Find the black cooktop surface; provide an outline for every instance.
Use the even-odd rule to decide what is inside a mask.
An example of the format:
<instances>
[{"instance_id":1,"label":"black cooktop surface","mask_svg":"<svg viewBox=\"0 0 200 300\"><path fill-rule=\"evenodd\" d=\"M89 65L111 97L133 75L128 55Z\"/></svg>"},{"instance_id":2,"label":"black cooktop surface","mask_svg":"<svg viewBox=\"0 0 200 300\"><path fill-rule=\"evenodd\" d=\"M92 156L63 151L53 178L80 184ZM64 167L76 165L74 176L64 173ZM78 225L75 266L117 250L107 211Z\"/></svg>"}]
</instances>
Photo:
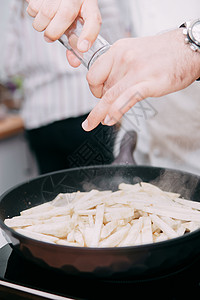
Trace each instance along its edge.
<instances>
[{"instance_id":1,"label":"black cooktop surface","mask_svg":"<svg viewBox=\"0 0 200 300\"><path fill-rule=\"evenodd\" d=\"M158 278L150 278L147 280L109 281L105 281L101 279L82 278L69 276L57 271L43 268L25 259L15 251L7 243L0 251L0 300L16 299L59 299L59 296L71 299L91 300L106 299L136 299L137 296L141 299L148 299L150 296L153 299L166 299L170 300L185 299L200 299L200 257L193 261L187 266L183 266L180 270L176 270L169 274L162 275ZM5 287L2 283L12 283L19 288ZM27 287L32 289L24 291L20 287ZM39 295L39 291L44 291L43 296Z\"/></svg>"}]
</instances>

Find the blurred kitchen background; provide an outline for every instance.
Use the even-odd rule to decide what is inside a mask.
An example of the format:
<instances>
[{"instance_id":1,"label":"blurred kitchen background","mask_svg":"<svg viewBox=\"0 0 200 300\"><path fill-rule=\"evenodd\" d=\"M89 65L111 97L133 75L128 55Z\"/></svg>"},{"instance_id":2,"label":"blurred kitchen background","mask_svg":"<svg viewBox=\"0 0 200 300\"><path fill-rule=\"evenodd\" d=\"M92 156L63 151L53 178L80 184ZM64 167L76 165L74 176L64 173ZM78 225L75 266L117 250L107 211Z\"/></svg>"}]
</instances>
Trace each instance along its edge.
<instances>
[{"instance_id":1,"label":"blurred kitchen background","mask_svg":"<svg viewBox=\"0 0 200 300\"><path fill-rule=\"evenodd\" d=\"M1 22L0 31L0 47L1 51L0 60L0 194L1 194L10 187L32 177L37 175L38 172L35 160L28 147L26 139L24 138L23 123L19 116L19 112L21 101L23 101L22 82L21 78L14 78L8 83L5 78L5 74L3 73L2 64L4 57L4 44L6 33L6 27L8 24L9 7L11 0L1 0L0 18Z\"/></svg>"},{"instance_id":2,"label":"blurred kitchen background","mask_svg":"<svg viewBox=\"0 0 200 300\"><path fill-rule=\"evenodd\" d=\"M19 115L21 104L23 100L23 80L19 77L15 77L8 81L7 80L3 71L2 64L4 57L4 44L6 36L6 27L8 24L9 7L11 0L1 0L0 18L1 22L0 31L0 47L1 51L0 60L0 194L1 194L8 189L13 186L26 180L28 180L38 175L38 171L36 161L28 146L24 133L23 122ZM117 0L120 8L121 14L126 14L124 19L127 23L127 27L129 26L128 17L127 1Z\"/></svg>"}]
</instances>

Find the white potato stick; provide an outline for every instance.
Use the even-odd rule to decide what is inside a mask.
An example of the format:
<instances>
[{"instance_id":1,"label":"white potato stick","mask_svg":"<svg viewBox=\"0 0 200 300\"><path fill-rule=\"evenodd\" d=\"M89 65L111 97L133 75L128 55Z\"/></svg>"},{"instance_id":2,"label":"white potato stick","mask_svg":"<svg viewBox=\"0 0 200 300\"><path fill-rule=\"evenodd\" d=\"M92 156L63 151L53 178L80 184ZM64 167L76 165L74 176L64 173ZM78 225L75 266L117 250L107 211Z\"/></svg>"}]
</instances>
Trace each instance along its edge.
<instances>
[{"instance_id":1,"label":"white potato stick","mask_svg":"<svg viewBox=\"0 0 200 300\"><path fill-rule=\"evenodd\" d=\"M67 194L61 193L59 193L56 197L55 199L50 202L52 204L50 205L57 206L63 206L67 204L68 204L68 203L65 196Z\"/></svg>"},{"instance_id":2,"label":"white potato stick","mask_svg":"<svg viewBox=\"0 0 200 300\"><path fill-rule=\"evenodd\" d=\"M123 190L118 190L116 191L115 191L109 194L109 197L108 202L109 200L110 199L115 198L113 199L119 198L124 194Z\"/></svg>"},{"instance_id":3,"label":"white potato stick","mask_svg":"<svg viewBox=\"0 0 200 300\"><path fill-rule=\"evenodd\" d=\"M105 239L107 237L116 229L118 225L118 221L116 220L112 221L111 221L107 223L106 224L102 229L101 232L101 239Z\"/></svg>"},{"instance_id":4,"label":"white potato stick","mask_svg":"<svg viewBox=\"0 0 200 300\"><path fill-rule=\"evenodd\" d=\"M120 190L116 191L112 193L105 199L104 200L105 205L109 207L110 206L118 204L127 204L123 201L126 201L127 197L123 190ZM127 203L129 203L128 201Z\"/></svg>"},{"instance_id":5,"label":"white potato stick","mask_svg":"<svg viewBox=\"0 0 200 300\"><path fill-rule=\"evenodd\" d=\"M193 201L189 200L183 199L177 197L173 199L175 200L174 201L185 206L189 207L193 209L200 210L200 202Z\"/></svg>"},{"instance_id":6,"label":"white potato stick","mask_svg":"<svg viewBox=\"0 0 200 300\"><path fill-rule=\"evenodd\" d=\"M184 235L184 234L186 230L186 228L182 225L184 224L179 224L181 225L177 228L176 232L178 236L180 236Z\"/></svg>"},{"instance_id":7,"label":"white potato stick","mask_svg":"<svg viewBox=\"0 0 200 300\"><path fill-rule=\"evenodd\" d=\"M85 216L89 215L87 216L92 215L96 215L96 209L78 209L80 210L75 210L75 213L78 215L83 215L81 216L87 215Z\"/></svg>"},{"instance_id":8,"label":"white potato stick","mask_svg":"<svg viewBox=\"0 0 200 300\"><path fill-rule=\"evenodd\" d=\"M159 242L164 241L169 239L169 238L165 233L161 233L157 236L154 236L154 242Z\"/></svg>"},{"instance_id":9,"label":"white potato stick","mask_svg":"<svg viewBox=\"0 0 200 300\"><path fill-rule=\"evenodd\" d=\"M161 206L153 207L148 207L146 206L142 208L145 212L159 215L164 216L170 217L181 220L188 221L200 222L200 212L196 211L192 211L182 208L177 208L177 210L174 206L173 208Z\"/></svg>"},{"instance_id":10,"label":"white potato stick","mask_svg":"<svg viewBox=\"0 0 200 300\"><path fill-rule=\"evenodd\" d=\"M178 235L169 225L156 215L152 214L151 216L150 214L150 217L153 223L154 223L170 238L174 238L178 236Z\"/></svg>"},{"instance_id":11,"label":"white potato stick","mask_svg":"<svg viewBox=\"0 0 200 300\"><path fill-rule=\"evenodd\" d=\"M53 217L49 219L45 219L29 218L26 215L25 217L21 216L17 216L10 219L5 219L4 222L6 225L12 228L15 227L23 227L35 225L40 224L47 223L52 222L50 223L56 222L69 221L69 216L63 216Z\"/></svg>"},{"instance_id":12,"label":"white potato stick","mask_svg":"<svg viewBox=\"0 0 200 300\"><path fill-rule=\"evenodd\" d=\"M47 203L44 203L40 205L34 207L21 211L21 213L20 213L22 216L27 215L39 213L46 212L53 209L54 207L50 204L52 203L45 202Z\"/></svg>"},{"instance_id":13,"label":"white potato stick","mask_svg":"<svg viewBox=\"0 0 200 300\"><path fill-rule=\"evenodd\" d=\"M71 219L70 215L65 215L63 216L56 216L49 219L43 220L42 221L43 223L47 223L52 222L50 223L57 222L55 223L60 222L69 222Z\"/></svg>"},{"instance_id":14,"label":"white potato stick","mask_svg":"<svg viewBox=\"0 0 200 300\"><path fill-rule=\"evenodd\" d=\"M140 192L140 193L132 195L128 194L122 197L121 196L121 201L118 201L119 203L124 204L130 205L135 207L139 209L144 205L150 206L159 204L161 206L174 206L181 207L181 205L177 203L176 205L172 199L168 198L167 198L161 195L154 195L152 196L146 193L142 192Z\"/></svg>"},{"instance_id":15,"label":"white potato stick","mask_svg":"<svg viewBox=\"0 0 200 300\"><path fill-rule=\"evenodd\" d=\"M134 245L140 233L142 226L142 218L141 218L138 220L132 225L127 235L120 244L120 246L127 246Z\"/></svg>"},{"instance_id":16,"label":"white potato stick","mask_svg":"<svg viewBox=\"0 0 200 300\"><path fill-rule=\"evenodd\" d=\"M169 192L163 192L172 199L175 199L180 197L181 195L177 193Z\"/></svg>"},{"instance_id":17,"label":"white potato stick","mask_svg":"<svg viewBox=\"0 0 200 300\"><path fill-rule=\"evenodd\" d=\"M182 223L182 225L187 231L191 232L200 228L200 223L192 222L186 222Z\"/></svg>"},{"instance_id":18,"label":"white potato stick","mask_svg":"<svg viewBox=\"0 0 200 300\"><path fill-rule=\"evenodd\" d=\"M139 234L138 234L136 239L134 245L141 245L142 243L142 234L140 230Z\"/></svg>"},{"instance_id":19,"label":"white potato stick","mask_svg":"<svg viewBox=\"0 0 200 300\"><path fill-rule=\"evenodd\" d=\"M93 247L97 247L99 242L100 236L101 231L103 223L104 209L104 204L102 205L98 205L96 209L95 226L94 224L93 238L91 242L91 246Z\"/></svg>"},{"instance_id":20,"label":"white potato stick","mask_svg":"<svg viewBox=\"0 0 200 300\"><path fill-rule=\"evenodd\" d=\"M159 195L160 193L160 196L164 196L172 199L175 197L179 197L181 195L177 193L163 191L163 190L156 186L152 184L145 182L141 182L142 190L152 195L155 194Z\"/></svg>"},{"instance_id":21,"label":"white potato stick","mask_svg":"<svg viewBox=\"0 0 200 300\"><path fill-rule=\"evenodd\" d=\"M75 242L76 242L81 246L83 247L84 245L84 240L82 234L79 230L75 230L74 234L74 238Z\"/></svg>"},{"instance_id":22,"label":"white potato stick","mask_svg":"<svg viewBox=\"0 0 200 300\"><path fill-rule=\"evenodd\" d=\"M78 221L78 217L80 217L74 212L73 211L72 215L68 215L66 216L68 219L68 223L70 221L71 226L75 228L76 225Z\"/></svg>"},{"instance_id":23,"label":"white potato stick","mask_svg":"<svg viewBox=\"0 0 200 300\"><path fill-rule=\"evenodd\" d=\"M53 207L53 209L41 212L42 213L36 213L27 215L23 215L24 218L28 218L32 219L43 220L51 218L57 216L61 216L68 215L72 213L72 207L69 205L65 206L67 207Z\"/></svg>"},{"instance_id":24,"label":"white potato stick","mask_svg":"<svg viewBox=\"0 0 200 300\"><path fill-rule=\"evenodd\" d=\"M180 198L182 196L177 193L167 192L149 183L142 182L134 185L123 183L119 184L118 190L113 192L111 190L99 191L94 189L89 192L60 193L54 200L23 211L20 215L4 220L6 225L23 234L44 241L56 243L62 245L82 247L123 247L157 242L177 237L200 228L200 203Z\"/></svg>"},{"instance_id":25,"label":"white potato stick","mask_svg":"<svg viewBox=\"0 0 200 300\"><path fill-rule=\"evenodd\" d=\"M71 193L62 193L58 194L56 198L55 199L51 201L51 205L58 207L62 207L67 205L73 202L74 202L75 198L79 196L80 194L80 192L75 192Z\"/></svg>"},{"instance_id":26,"label":"white potato stick","mask_svg":"<svg viewBox=\"0 0 200 300\"><path fill-rule=\"evenodd\" d=\"M169 217L165 216L159 216L162 220L168 224L172 229L176 230L178 226L179 226L181 221L179 220L173 219Z\"/></svg>"},{"instance_id":27,"label":"white potato stick","mask_svg":"<svg viewBox=\"0 0 200 300\"><path fill-rule=\"evenodd\" d=\"M91 247L93 238L94 229L90 227L86 227L84 231L84 236L85 244L87 247Z\"/></svg>"},{"instance_id":28,"label":"white potato stick","mask_svg":"<svg viewBox=\"0 0 200 300\"><path fill-rule=\"evenodd\" d=\"M118 246L119 243L127 236L128 232L130 229L131 225L129 224L127 224L127 225L121 228L117 231L105 239L99 242L100 247L114 247Z\"/></svg>"},{"instance_id":29,"label":"white potato stick","mask_svg":"<svg viewBox=\"0 0 200 300\"><path fill-rule=\"evenodd\" d=\"M91 206L92 204L90 200L92 199L95 203L96 196L100 193L99 192L98 190L91 190L91 191L82 195L83 196L79 198L79 201L76 201L74 204L74 208L77 209L87 209L92 207L95 205Z\"/></svg>"},{"instance_id":30,"label":"white potato stick","mask_svg":"<svg viewBox=\"0 0 200 300\"><path fill-rule=\"evenodd\" d=\"M8 227L14 228L19 227L23 227L37 224L38 222L39 224L39 221L30 219L24 218L20 216L15 216L17 217L14 217L10 219L5 219L4 222Z\"/></svg>"},{"instance_id":31,"label":"white potato stick","mask_svg":"<svg viewBox=\"0 0 200 300\"><path fill-rule=\"evenodd\" d=\"M75 230L73 229L68 233L67 237L67 241L70 242L74 242L75 240Z\"/></svg>"},{"instance_id":32,"label":"white potato stick","mask_svg":"<svg viewBox=\"0 0 200 300\"><path fill-rule=\"evenodd\" d=\"M50 236L39 233L33 232L31 232L25 229L16 229L17 232L25 236L41 241L47 242L54 243L59 240L59 239L53 236Z\"/></svg>"},{"instance_id":33,"label":"white potato stick","mask_svg":"<svg viewBox=\"0 0 200 300\"><path fill-rule=\"evenodd\" d=\"M71 228L70 227L68 223L64 222L57 222L59 223L43 224L35 225L26 227L26 230L31 232L35 232L48 235L54 236L60 238L65 238L69 232Z\"/></svg>"},{"instance_id":34,"label":"white potato stick","mask_svg":"<svg viewBox=\"0 0 200 300\"><path fill-rule=\"evenodd\" d=\"M146 182L141 182L140 185L142 186L142 190L152 193L162 193L163 191L159 188L156 186Z\"/></svg>"},{"instance_id":35,"label":"white potato stick","mask_svg":"<svg viewBox=\"0 0 200 300\"><path fill-rule=\"evenodd\" d=\"M83 229L87 226L89 226L89 220L88 216L80 216L78 217L77 226L81 229ZM94 226L93 224L92 228Z\"/></svg>"},{"instance_id":36,"label":"white potato stick","mask_svg":"<svg viewBox=\"0 0 200 300\"><path fill-rule=\"evenodd\" d=\"M131 222L132 220L132 216L130 217L118 220L118 226L124 226Z\"/></svg>"},{"instance_id":37,"label":"white potato stick","mask_svg":"<svg viewBox=\"0 0 200 300\"><path fill-rule=\"evenodd\" d=\"M106 207L105 209L104 220L106 223L110 221L123 219L125 218L134 217L134 208L126 207L116 208L112 208Z\"/></svg>"},{"instance_id":38,"label":"white potato stick","mask_svg":"<svg viewBox=\"0 0 200 300\"><path fill-rule=\"evenodd\" d=\"M102 199L98 197L95 197L94 199L86 201L84 204L84 202L82 203L77 204L79 205L75 205L75 210L86 210L91 209L97 206L98 205L102 204Z\"/></svg>"},{"instance_id":39,"label":"white potato stick","mask_svg":"<svg viewBox=\"0 0 200 300\"><path fill-rule=\"evenodd\" d=\"M141 232L142 234L141 236L142 244L151 243L153 242L152 231L151 222L151 218L149 217L142 217L142 221L143 221Z\"/></svg>"},{"instance_id":40,"label":"white potato stick","mask_svg":"<svg viewBox=\"0 0 200 300\"><path fill-rule=\"evenodd\" d=\"M103 204L104 204L104 203L109 196L110 198L111 192L108 191L104 192L103 193L102 191L97 194L96 195L96 196L92 198L87 201L80 203L79 202L78 208L81 209L90 209L98 205ZM77 208L77 206L74 207Z\"/></svg>"},{"instance_id":41,"label":"white potato stick","mask_svg":"<svg viewBox=\"0 0 200 300\"><path fill-rule=\"evenodd\" d=\"M94 220L92 215L88 215L88 218L89 226L92 227L94 226Z\"/></svg>"},{"instance_id":42,"label":"white potato stick","mask_svg":"<svg viewBox=\"0 0 200 300\"><path fill-rule=\"evenodd\" d=\"M134 185L130 184L122 183L120 183L118 187L120 190L135 192L137 192L141 190L141 185L138 183Z\"/></svg>"},{"instance_id":43,"label":"white potato stick","mask_svg":"<svg viewBox=\"0 0 200 300\"><path fill-rule=\"evenodd\" d=\"M58 239L55 243L60 245L69 246L81 247L80 244L79 244L75 242L68 242L67 240L63 239Z\"/></svg>"}]
</instances>

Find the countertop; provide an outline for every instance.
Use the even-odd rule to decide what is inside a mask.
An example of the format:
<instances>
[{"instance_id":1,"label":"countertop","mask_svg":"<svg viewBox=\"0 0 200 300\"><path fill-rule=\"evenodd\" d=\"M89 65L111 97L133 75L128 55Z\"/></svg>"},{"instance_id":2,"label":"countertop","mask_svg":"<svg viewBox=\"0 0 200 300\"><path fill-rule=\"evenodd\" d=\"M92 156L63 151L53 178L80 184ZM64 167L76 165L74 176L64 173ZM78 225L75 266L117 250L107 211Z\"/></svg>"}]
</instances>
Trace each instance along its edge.
<instances>
[{"instance_id":1,"label":"countertop","mask_svg":"<svg viewBox=\"0 0 200 300\"><path fill-rule=\"evenodd\" d=\"M2 119L0 119L0 140L2 140L6 138L10 137L17 134L21 132L23 132L24 128L23 120L22 119L19 115L15 115L11 114L11 115L8 114L7 116Z\"/></svg>"}]
</instances>

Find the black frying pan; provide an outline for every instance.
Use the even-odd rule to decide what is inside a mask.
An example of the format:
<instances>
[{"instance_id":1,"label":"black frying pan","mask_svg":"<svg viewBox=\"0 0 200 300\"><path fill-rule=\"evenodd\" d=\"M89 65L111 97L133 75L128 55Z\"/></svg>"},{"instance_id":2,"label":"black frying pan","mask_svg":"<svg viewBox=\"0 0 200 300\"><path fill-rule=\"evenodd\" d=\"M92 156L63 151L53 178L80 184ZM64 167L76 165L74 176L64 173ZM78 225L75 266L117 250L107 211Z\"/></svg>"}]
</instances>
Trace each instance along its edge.
<instances>
[{"instance_id":1,"label":"black frying pan","mask_svg":"<svg viewBox=\"0 0 200 300\"><path fill-rule=\"evenodd\" d=\"M85 248L56 245L38 241L21 235L4 225L4 219L18 215L20 211L51 200L60 192L88 191L93 188L97 188L101 190L108 189L116 190L119 183L124 182L133 184L142 181L149 182L154 184L167 191L178 192L184 197L198 202L200 198L200 177L187 173L179 171L161 168L138 166L117 166L107 166L85 167L56 172L41 176L35 179L10 189L0 197L0 225L11 240L14 249L28 259L33 261L42 266L51 267L61 270L69 274L106 278L109 279L147 278L151 276L158 276L169 273L182 267L187 264L191 263L194 259L200 255L200 229L183 236L166 241L150 244L118 248Z\"/></svg>"}]
</instances>

